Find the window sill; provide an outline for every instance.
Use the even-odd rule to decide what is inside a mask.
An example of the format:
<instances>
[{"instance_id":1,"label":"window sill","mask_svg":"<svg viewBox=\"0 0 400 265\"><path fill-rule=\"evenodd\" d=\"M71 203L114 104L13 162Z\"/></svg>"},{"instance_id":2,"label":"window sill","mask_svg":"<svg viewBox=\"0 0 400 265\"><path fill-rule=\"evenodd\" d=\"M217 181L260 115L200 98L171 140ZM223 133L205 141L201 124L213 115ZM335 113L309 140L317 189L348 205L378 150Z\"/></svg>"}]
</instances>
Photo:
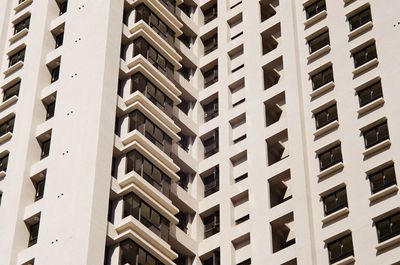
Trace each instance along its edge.
<instances>
[{"instance_id":1,"label":"window sill","mask_svg":"<svg viewBox=\"0 0 400 265\"><path fill-rule=\"evenodd\" d=\"M12 105L18 100L18 96L14 96L10 98L0 104L0 111L1 111L7 108Z\"/></svg>"},{"instance_id":2,"label":"window sill","mask_svg":"<svg viewBox=\"0 0 400 265\"><path fill-rule=\"evenodd\" d=\"M336 120L328 124L321 128L320 128L313 133L314 137L316 138L322 135L339 127L339 122Z\"/></svg>"},{"instance_id":3,"label":"window sill","mask_svg":"<svg viewBox=\"0 0 400 265\"><path fill-rule=\"evenodd\" d=\"M331 48L330 45L327 45L310 54L307 58L308 61L312 61L330 52Z\"/></svg>"},{"instance_id":4,"label":"window sill","mask_svg":"<svg viewBox=\"0 0 400 265\"><path fill-rule=\"evenodd\" d=\"M2 170L1 172L0 170L0 180L4 178L6 175L6 171Z\"/></svg>"},{"instance_id":5,"label":"window sill","mask_svg":"<svg viewBox=\"0 0 400 265\"><path fill-rule=\"evenodd\" d=\"M390 139L388 139L375 145L365 150L363 153L364 156L368 156L373 154L391 145Z\"/></svg>"},{"instance_id":6,"label":"window sill","mask_svg":"<svg viewBox=\"0 0 400 265\"><path fill-rule=\"evenodd\" d=\"M18 62L4 71L3 74L6 76L8 76L12 74L18 70L23 67L24 63L21 61Z\"/></svg>"},{"instance_id":7,"label":"window sill","mask_svg":"<svg viewBox=\"0 0 400 265\"><path fill-rule=\"evenodd\" d=\"M24 29L12 36L9 40L10 44L14 43L20 39L28 34L29 30L26 28L24 28Z\"/></svg>"},{"instance_id":8,"label":"window sill","mask_svg":"<svg viewBox=\"0 0 400 265\"><path fill-rule=\"evenodd\" d=\"M323 178L336 172L342 169L344 166L343 162L340 162L322 171L317 175L319 179Z\"/></svg>"},{"instance_id":9,"label":"window sill","mask_svg":"<svg viewBox=\"0 0 400 265\"><path fill-rule=\"evenodd\" d=\"M373 202L386 196L390 194L394 193L398 191L398 186L394 184L395 185L393 185L382 190L378 192L373 194L369 199L370 202Z\"/></svg>"},{"instance_id":10,"label":"window sill","mask_svg":"<svg viewBox=\"0 0 400 265\"><path fill-rule=\"evenodd\" d=\"M351 264L355 262L355 260L354 256L351 256L347 257L343 259L332 264L330 265L344 265Z\"/></svg>"},{"instance_id":11,"label":"window sill","mask_svg":"<svg viewBox=\"0 0 400 265\"><path fill-rule=\"evenodd\" d=\"M375 109L384 104L384 102L385 102L383 97L380 98L369 103L362 107L358 110L357 111L358 114L361 115L371 110Z\"/></svg>"},{"instance_id":12,"label":"window sill","mask_svg":"<svg viewBox=\"0 0 400 265\"><path fill-rule=\"evenodd\" d=\"M353 75L354 76L359 75L364 72L371 68L375 67L379 63L378 58L374 58L374 59L356 68L352 71Z\"/></svg>"},{"instance_id":13,"label":"window sill","mask_svg":"<svg viewBox=\"0 0 400 265\"><path fill-rule=\"evenodd\" d=\"M16 6L14 9L16 13L20 11L32 3L33 0L25 0L25 1Z\"/></svg>"},{"instance_id":14,"label":"window sill","mask_svg":"<svg viewBox=\"0 0 400 265\"><path fill-rule=\"evenodd\" d=\"M327 18L327 11L325 10L317 14L312 17L307 19L304 23L304 26L307 27L308 27L325 18L326 16Z\"/></svg>"},{"instance_id":15,"label":"window sill","mask_svg":"<svg viewBox=\"0 0 400 265\"><path fill-rule=\"evenodd\" d=\"M326 93L329 90L333 89L335 87L335 83L332 81L318 88L310 93L310 96L313 98L321 95L322 94Z\"/></svg>"},{"instance_id":16,"label":"window sill","mask_svg":"<svg viewBox=\"0 0 400 265\"><path fill-rule=\"evenodd\" d=\"M376 246L376 248L378 251L382 251L384 249L394 245L400 243L400 235L398 235L394 237L383 242L382 242Z\"/></svg>"},{"instance_id":17,"label":"window sill","mask_svg":"<svg viewBox=\"0 0 400 265\"><path fill-rule=\"evenodd\" d=\"M346 207L328 215L322 219L322 223L325 224L326 224L335 220L345 215L348 215L349 211L349 209L350 208Z\"/></svg>"},{"instance_id":18,"label":"window sill","mask_svg":"<svg viewBox=\"0 0 400 265\"><path fill-rule=\"evenodd\" d=\"M373 27L373 25L372 21L367 22L367 23L352 31L348 34L349 39L352 39L361 34L369 30Z\"/></svg>"},{"instance_id":19,"label":"window sill","mask_svg":"<svg viewBox=\"0 0 400 265\"><path fill-rule=\"evenodd\" d=\"M12 134L11 132L7 132L7 133L1 136L0 139L0 144L2 144L11 139L12 138Z\"/></svg>"}]
</instances>

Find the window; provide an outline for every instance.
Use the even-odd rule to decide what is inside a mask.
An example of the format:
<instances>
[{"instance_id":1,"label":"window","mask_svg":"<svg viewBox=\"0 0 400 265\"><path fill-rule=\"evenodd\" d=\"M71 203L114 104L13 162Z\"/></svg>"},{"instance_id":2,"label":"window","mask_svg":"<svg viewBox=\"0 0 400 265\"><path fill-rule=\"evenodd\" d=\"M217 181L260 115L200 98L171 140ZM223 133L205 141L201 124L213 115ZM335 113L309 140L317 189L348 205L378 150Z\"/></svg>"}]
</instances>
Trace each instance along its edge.
<instances>
[{"instance_id":1,"label":"window","mask_svg":"<svg viewBox=\"0 0 400 265\"><path fill-rule=\"evenodd\" d=\"M203 9L204 20L204 24L206 24L210 22L216 18L217 18L217 5L215 2L215 4L208 8L204 10Z\"/></svg>"},{"instance_id":2,"label":"window","mask_svg":"<svg viewBox=\"0 0 400 265\"><path fill-rule=\"evenodd\" d=\"M354 53L353 54L354 64L356 68L376 58L377 58L377 53L375 43L372 44Z\"/></svg>"},{"instance_id":3,"label":"window","mask_svg":"<svg viewBox=\"0 0 400 265\"><path fill-rule=\"evenodd\" d=\"M41 180L35 184L36 193L35 194L35 201L40 200L42 197L43 199L45 184L45 179L43 179Z\"/></svg>"},{"instance_id":4,"label":"window","mask_svg":"<svg viewBox=\"0 0 400 265\"><path fill-rule=\"evenodd\" d=\"M148 24L154 31L166 41L170 44L173 44L175 39L175 32L169 27L154 13L144 4L142 3L136 7L136 11L137 13L136 18L136 22L142 20Z\"/></svg>"},{"instance_id":5,"label":"window","mask_svg":"<svg viewBox=\"0 0 400 265\"><path fill-rule=\"evenodd\" d=\"M306 15L306 17L307 19L312 17L325 10L326 10L326 5L325 0L319 0L305 7Z\"/></svg>"},{"instance_id":6,"label":"window","mask_svg":"<svg viewBox=\"0 0 400 265\"><path fill-rule=\"evenodd\" d=\"M67 0L63 1L62 3L58 3L59 7L59 14L60 16L67 12L67 8L68 2Z\"/></svg>"},{"instance_id":7,"label":"window","mask_svg":"<svg viewBox=\"0 0 400 265\"><path fill-rule=\"evenodd\" d=\"M336 120L338 120L337 105L335 104L323 110L316 114L315 115L316 127L317 129L321 128L326 125Z\"/></svg>"},{"instance_id":8,"label":"window","mask_svg":"<svg viewBox=\"0 0 400 265\"><path fill-rule=\"evenodd\" d=\"M329 31L326 31L321 34L313 38L308 41L309 49L310 54L313 53L318 50L325 46L330 44L329 35Z\"/></svg>"},{"instance_id":9,"label":"window","mask_svg":"<svg viewBox=\"0 0 400 265\"><path fill-rule=\"evenodd\" d=\"M165 133L156 125L138 110L135 110L129 114L129 131L137 130L153 143L160 149L168 155L170 155L171 151L172 142L172 138Z\"/></svg>"},{"instance_id":10,"label":"window","mask_svg":"<svg viewBox=\"0 0 400 265\"><path fill-rule=\"evenodd\" d=\"M128 193L130 194L124 196L123 201L123 217L132 216L138 220L156 234L163 239L167 241L169 233L169 226L170 222L159 213L133 193Z\"/></svg>"},{"instance_id":11,"label":"window","mask_svg":"<svg viewBox=\"0 0 400 265\"><path fill-rule=\"evenodd\" d=\"M204 82L204 88L206 88L210 86L218 81L218 64L216 64L209 70L207 70L203 72Z\"/></svg>"},{"instance_id":12,"label":"window","mask_svg":"<svg viewBox=\"0 0 400 265\"><path fill-rule=\"evenodd\" d=\"M142 73L139 72L132 76L132 80L131 93L139 91L144 95L154 104L160 109L165 112L168 116L172 117L173 101L163 92L145 77Z\"/></svg>"},{"instance_id":13,"label":"window","mask_svg":"<svg viewBox=\"0 0 400 265\"><path fill-rule=\"evenodd\" d=\"M54 36L55 40L55 49L56 49L61 46L63 45L64 35L64 31L61 32Z\"/></svg>"},{"instance_id":14,"label":"window","mask_svg":"<svg viewBox=\"0 0 400 265\"><path fill-rule=\"evenodd\" d=\"M358 13L348 19L349 21L350 31L352 31L358 28L372 20L370 7L367 8Z\"/></svg>"},{"instance_id":15,"label":"window","mask_svg":"<svg viewBox=\"0 0 400 265\"><path fill-rule=\"evenodd\" d=\"M204 40L203 39L204 51L204 55L206 55L210 53L218 48L218 34L216 33L210 37Z\"/></svg>"},{"instance_id":16,"label":"window","mask_svg":"<svg viewBox=\"0 0 400 265\"><path fill-rule=\"evenodd\" d=\"M126 154L126 173L134 171L142 177L149 183L158 190L162 192L165 196L169 197L171 181L171 179L166 175L158 168L151 163L148 159L142 156L138 151L134 150Z\"/></svg>"},{"instance_id":17,"label":"window","mask_svg":"<svg viewBox=\"0 0 400 265\"><path fill-rule=\"evenodd\" d=\"M15 117L12 117L0 125L0 137L10 132L11 134L13 131L15 121Z\"/></svg>"},{"instance_id":18,"label":"window","mask_svg":"<svg viewBox=\"0 0 400 265\"><path fill-rule=\"evenodd\" d=\"M313 90L315 90L330 82L333 82L334 80L333 75L333 71L332 66L329 66L329 67L316 74L312 76L311 77L312 82Z\"/></svg>"},{"instance_id":19,"label":"window","mask_svg":"<svg viewBox=\"0 0 400 265\"><path fill-rule=\"evenodd\" d=\"M219 128L215 129L207 136L202 140L204 148L204 157L205 159L215 154L219 151L219 142L218 133L218 129Z\"/></svg>"},{"instance_id":20,"label":"window","mask_svg":"<svg viewBox=\"0 0 400 265\"><path fill-rule=\"evenodd\" d=\"M159 0L168 10L174 14L175 12L176 1L174 0Z\"/></svg>"},{"instance_id":21,"label":"window","mask_svg":"<svg viewBox=\"0 0 400 265\"><path fill-rule=\"evenodd\" d=\"M51 83L52 83L58 80L59 78L60 69L60 65L58 65L49 71L51 71Z\"/></svg>"},{"instance_id":22,"label":"window","mask_svg":"<svg viewBox=\"0 0 400 265\"><path fill-rule=\"evenodd\" d=\"M174 66L168 61L142 37L139 37L133 41L134 46L133 49L133 55L134 57L140 54L145 57L148 61L164 75L170 80L174 80Z\"/></svg>"},{"instance_id":23,"label":"window","mask_svg":"<svg viewBox=\"0 0 400 265\"><path fill-rule=\"evenodd\" d=\"M16 34L20 32L21 31L26 28L27 29L29 29L30 21L30 16L27 17L21 21L16 24L15 23L14 30L14 34Z\"/></svg>"},{"instance_id":24,"label":"window","mask_svg":"<svg viewBox=\"0 0 400 265\"><path fill-rule=\"evenodd\" d=\"M378 82L359 91L358 94L360 107L362 107L373 101L374 101L379 98L383 97L383 95L381 81Z\"/></svg>"},{"instance_id":25,"label":"window","mask_svg":"<svg viewBox=\"0 0 400 265\"><path fill-rule=\"evenodd\" d=\"M0 160L0 172L2 171L6 172L7 170L9 156L8 152L7 154L1 157Z\"/></svg>"},{"instance_id":26,"label":"window","mask_svg":"<svg viewBox=\"0 0 400 265\"><path fill-rule=\"evenodd\" d=\"M41 144L41 159L42 159L46 158L49 154L50 148L51 139L50 139L43 141Z\"/></svg>"},{"instance_id":27,"label":"window","mask_svg":"<svg viewBox=\"0 0 400 265\"><path fill-rule=\"evenodd\" d=\"M398 212L394 214L379 221L375 222L376 230L377 228L378 241L381 242L385 241L396 236L400 234L400 212Z\"/></svg>"},{"instance_id":28,"label":"window","mask_svg":"<svg viewBox=\"0 0 400 265\"><path fill-rule=\"evenodd\" d=\"M217 166L213 168L211 174L209 174L203 177L202 178L204 185L204 197L206 197L218 191L219 189L219 166Z\"/></svg>"},{"instance_id":29,"label":"window","mask_svg":"<svg viewBox=\"0 0 400 265\"><path fill-rule=\"evenodd\" d=\"M347 196L346 192L346 188L342 188L324 197L323 196L324 210L325 215L328 215L348 206Z\"/></svg>"},{"instance_id":30,"label":"window","mask_svg":"<svg viewBox=\"0 0 400 265\"><path fill-rule=\"evenodd\" d=\"M342 162L342 158L341 147L342 146L338 145L318 155L319 157L320 165L320 169L321 171L326 169L338 163Z\"/></svg>"},{"instance_id":31,"label":"window","mask_svg":"<svg viewBox=\"0 0 400 265\"><path fill-rule=\"evenodd\" d=\"M212 251L212 252L210 256L206 258L202 261L202 265L220 265L220 250L219 249Z\"/></svg>"},{"instance_id":32,"label":"window","mask_svg":"<svg viewBox=\"0 0 400 265\"><path fill-rule=\"evenodd\" d=\"M163 265L161 262L138 245L135 242L128 238L129 239L126 239L120 243L120 263L118 264L143 265Z\"/></svg>"},{"instance_id":33,"label":"window","mask_svg":"<svg viewBox=\"0 0 400 265\"><path fill-rule=\"evenodd\" d=\"M373 173L369 175L368 176L370 183L371 190L372 194L376 193L393 185L397 184L395 171L394 166L395 165L391 165L383 169Z\"/></svg>"},{"instance_id":34,"label":"window","mask_svg":"<svg viewBox=\"0 0 400 265\"><path fill-rule=\"evenodd\" d=\"M332 264L347 257L354 255L353 247L352 238L351 234L349 234L336 240L332 242L327 245L328 249L329 256L329 260L330 264Z\"/></svg>"},{"instance_id":35,"label":"window","mask_svg":"<svg viewBox=\"0 0 400 265\"><path fill-rule=\"evenodd\" d=\"M203 106L204 114L204 121L207 122L212 119L218 116L218 98L215 98L214 100L208 103Z\"/></svg>"},{"instance_id":36,"label":"window","mask_svg":"<svg viewBox=\"0 0 400 265\"><path fill-rule=\"evenodd\" d=\"M215 211L215 212L203 218L204 230L204 238L207 238L219 232L220 230L219 215L219 211Z\"/></svg>"},{"instance_id":37,"label":"window","mask_svg":"<svg viewBox=\"0 0 400 265\"><path fill-rule=\"evenodd\" d=\"M30 247L36 244L38 239L39 228L40 222L36 222L38 223L32 224L29 228L29 236L28 247Z\"/></svg>"},{"instance_id":38,"label":"window","mask_svg":"<svg viewBox=\"0 0 400 265\"><path fill-rule=\"evenodd\" d=\"M25 56L25 51L26 49L24 48L20 50L13 54L9 56L9 67L13 66L14 65L20 61L22 61L23 63Z\"/></svg>"},{"instance_id":39,"label":"window","mask_svg":"<svg viewBox=\"0 0 400 265\"><path fill-rule=\"evenodd\" d=\"M46 120L50 119L50 118L54 117L55 110L55 106L56 102L54 101L53 101L47 105L46 108Z\"/></svg>"},{"instance_id":40,"label":"window","mask_svg":"<svg viewBox=\"0 0 400 265\"><path fill-rule=\"evenodd\" d=\"M3 95L3 102L4 102L14 96L18 96L19 94L20 87L21 83L19 80L18 82L10 87L5 89Z\"/></svg>"},{"instance_id":41,"label":"window","mask_svg":"<svg viewBox=\"0 0 400 265\"><path fill-rule=\"evenodd\" d=\"M387 122L385 122L381 124L370 129L369 129L363 133L364 138L365 148L369 148L385 140L389 139L389 134Z\"/></svg>"}]
</instances>

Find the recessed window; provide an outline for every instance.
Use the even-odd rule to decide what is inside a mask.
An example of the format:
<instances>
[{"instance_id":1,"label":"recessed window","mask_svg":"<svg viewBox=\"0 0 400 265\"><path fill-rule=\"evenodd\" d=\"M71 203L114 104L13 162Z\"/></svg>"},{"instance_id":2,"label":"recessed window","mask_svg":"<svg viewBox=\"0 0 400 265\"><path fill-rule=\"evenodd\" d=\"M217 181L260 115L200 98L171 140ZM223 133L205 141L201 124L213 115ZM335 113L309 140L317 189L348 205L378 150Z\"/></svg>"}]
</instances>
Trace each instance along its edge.
<instances>
[{"instance_id":1,"label":"recessed window","mask_svg":"<svg viewBox=\"0 0 400 265\"><path fill-rule=\"evenodd\" d=\"M0 158L0 172L6 172L7 170L9 156L8 152L7 154L1 157Z\"/></svg>"},{"instance_id":2,"label":"recessed window","mask_svg":"<svg viewBox=\"0 0 400 265\"><path fill-rule=\"evenodd\" d=\"M341 149L341 145L338 145L318 155L320 164L320 169L321 171L326 169L338 163L342 162L342 156Z\"/></svg>"},{"instance_id":3,"label":"recessed window","mask_svg":"<svg viewBox=\"0 0 400 265\"><path fill-rule=\"evenodd\" d=\"M348 206L346 188L343 188L338 190L323 197L324 208L324 212L326 216Z\"/></svg>"},{"instance_id":4,"label":"recessed window","mask_svg":"<svg viewBox=\"0 0 400 265\"><path fill-rule=\"evenodd\" d=\"M63 45L64 37L64 31L59 32L57 35L54 36L55 42L55 47L56 49L61 46Z\"/></svg>"},{"instance_id":5,"label":"recessed window","mask_svg":"<svg viewBox=\"0 0 400 265\"><path fill-rule=\"evenodd\" d=\"M354 254L353 245L352 241L352 237L351 234L350 234L336 240L332 242L327 245L329 256L329 260L330 264L332 264L347 257L355 255Z\"/></svg>"},{"instance_id":6,"label":"recessed window","mask_svg":"<svg viewBox=\"0 0 400 265\"><path fill-rule=\"evenodd\" d=\"M381 81L378 81L378 82L365 88L358 92L359 101L360 107L362 107L373 101L374 101L379 98L383 97L383 94Z\"/></svg>"},{"instance_id":7,"label":"recessed window","mask_svg":"<svg viewBox=\"0 0 400 265\"><path fill-rule=\"evenodd\" d=\"M202 140L204 148L204 157L205 159L219 152L219 144L218 129L219 128L215 129L202 138Z\"/></svg>"},{"instance_id":8,"label":"recessed window","mask_svg":"<svg viewBox=\"0 0 400 265\"><path fill-rule=\"evenodd\" d=\"M23 62L25 58L25 53L26 49L24 48L22 49L21 49L15 53L9 56L9 67L13 66L14 65L20 61L22 61Z\"/></svg>"},{"instance_id":9,"label":"recessed window","mask_svg":"<svg viewBox=\"0 0 400 265\"><path fill-rule=\"evenodd\" d=\"M330 82L332 82L334 81L333 74L333 70L332 66L328 66L330 67L326 68L320 72L312 76L311 77L312 82L313 90L315 90L321 87Z\"/></svg>"},{"instance_id":10,"label":"recessed window","mask_svg":"<svg viewBox=\"0 0 400 265\"><path fill-rule=\"evenodd\" d=\"M377 58L377 54L376 47L375 43L372 44L353 53L354 64L356 68L376 58Z\"/></svg>"},{"instance_id":11,"label":"recessed window","mask_svg":"<svg viewBox=\"0 0 400 265\"><path fill-rule=\"evenodd\" d=\"M54 118L55 108L56 102L55 100L46 105L46 120L51 119L53 116Z\"/></svg>"},{"instance_id":12,"label":"recessed window","mask_svg":"<svg viewBox=\"0 0 400 265\"><path fill-rule=\"evenodd\" d=\"M204 83L204 88L206 88L210 86L218 81L218 64L214 64L211 68L211 69L203 71Z\"/></svg>"},{"instance_id":13,"label":"recessed window","mask_svg":"<svg viewBox=\"0 0 400 265\"><path fill-rule=\"evenodd\" d=\"M40 158L42 159L46 158L49 154L51 141L51 138L50 138L46 140L41 143L41 154Z\"/></svg>"},{"instance_id":14,"label":"recessed window","mask_svg":"<svg viewBox=\"0 0 400 265\"><path fill-rule=\"evenodd\" d=\"M60 69L60 65L55 66L54 68L50 69L51 75L51 83L52 83L58 80L59 78Z\"/></svg>"},{"instance_id":15,"label":"recessed window","mask_svg":"<svg viewBox=\"0 0 400 265\"><path fill-rule=\"evenodd\" d=\"M349 21L350 31L352 31L358 28L372 20L370 7L367 8L358 13L348 19Z\"/></svg>"},{"instance_id":16,"label":"recessed window","mask_svg":"<svg viewBox=\"0 0 400 265\"><path fill-rule=\"evenodd\" d=\"M30 21L30 16L27 17L21 21L16 24L15 23L14 30L14 34L16 34L20 32L21 31L26 28L27 29L29 29Z\"/></svg>"},{"instance_id":17,"label":"recessed window","mask_svg":"<svg viewBox=\"0 0 400 265\"><path fill-rule=\"evenodd\" d=\"M15 117L13 117L9 119L1 124L0 125L0 137L10 132L11 134L13 131L15 121Z\"/></svg>"},{"instance_id":18,"label":"recessed window","mask_svg":"<svg viewBox=\"0 0 400 265\"><path fill-rule=\"evenodd\" d=\"M391 165L374 173L373 173L369 175L368 176L370 183L371 190L372 194L376 193L393 185L397 184L395 171L394 166L395 165Z\"/></svg>"},{"instance_id":19,"label":"recessed window","mask_svg":"<svg viewBox=\"0 0 400 265\"><path fill-rule=\"evenodd\" d=\"M316 128L318 129L334 121L338 120L337 105L335 104L315 114Z\"/></svg>"},{"instance_id":20,"label":"recessed window","mask_svg":"<svg viewBox=\"0 0 400 265\"><path fill-rule=\"evenodd\" d=\"M218 191L219 191L219 166L217 166L209 170L203 174L202 178L204 185L204 197L206 197Z\"/></svg>"},{"instance_id":21,"label":"recessed window","mask_svg":"<svg viewBox=\"0 0 400 265\"><path fill-rule=\"evenodd\" d=\"M319 0L305 7L306 15L306 17L307 19L312 17L325 10L326 10L326 5L325 0Z\"/></svg>"},{"instance_id":22,"label":"recessed window","mask_svg":"<svg viewBox=\"0 0 400 265\"><path fill-rule=\"evenodd\" d=\"M204 19L204 24L206 24L210 22L216 18L217 18L217 2L210 7L206 7L208 8L201 10L203 11Z\"/></svg>"},{"instance_id":23,"label":"recessed window","mask_svg":"<svg viewBox=\"0 0 400 265\"><path fill-rule=\"evenodd\" d=\"M220 265L220 251L221 250L218 249L214 250L210 253L207 253L205 256L207 257L203 257L202 260L202 265Z\"/></svg>"},{"instance_id":24,"label":"recessed window","mask_svg":"<svg viewBox=\"0 0 400 265\"><path fill-rule=\"evenodd\" d=\"M398 212L394 214L383 219L379 221L375 222L376 229L377 229L378 240L379 242L383 242L400 234L400 212Z\"/></svg>"},{"instance_id":25,"label":"recessed window","mask_svg":"<svg viewBox=\"0 0 400 265\"><path fill-rule=\"evenodd\" d=\"M19 94L20 87L21 83L19 80L18 82L10 87L6 88L4 91L3 98L3 102L4 102L14 96L18 96Z\"/></svg>"},{"instance_id":26,"label":"recessed window","mask_svg":"<svg viewBox=\"0 0 400 265\"><path fill-rule=\"evenodd\" d=\"M310 54L313 53L318 50L325 46L329 45L330 43L329 35L329 31L326 31L321 34L313 38L308 41L309 49Z\"/></svg>"},{"instance_id":27,"label":"recessed window","mask_svg":"<svg viewBox=\"0 0 400 265\"><path fill-rule=\"evenodd\" d=\"M204 115L204 121L207 122L212 119L218 116L218 97L215 97L212 101L207 103L203 105Z\"/></svg>"},{"instance_id":28,"label":"recessed window","mask_svg":"<svg viewBox=\"0 0 400 265\"><path fill-rule=\"evenodd\" d=\"M36 244L37 243L39 230L40 222L33 223L35 224L30 225L29 230L29 236L28 247L30 247Z\"/></svg>"},{"instance_id":29,"label":"recessed window","mask_svg":"<svg viewBox=\"0 0 400 265\"><path fill-rule=\"evenodd\" d=\"M210 53L218 48L218 33L216 32L211 36L203 40L204 50L204 55L206 55Z\"/></svg>"},{"instance_id":30,"label":"recessed window","mask_svg":"<svg viewBox=\"0 0 400 265\"><path fill-rule=\"evenodd\" d=\"M220 230L220 215L219 210L212 213L205 217L203 217L204 231L204 238L207 238L219 232Z\"/></svg>"},{"instance_id":31,"label":"recessed window","mask_svg":"<svg viewBox=\"0 0 400 265\"><path fill-rule=\"evenodd\" d=\"M363 132L365 147L365 148L369 148L385 140L389 139L389 134L387 122L385 120L385 122Z\"/></svg>"},{"instance_id":32,"label":"recessed window","mask_svg":"<svg viewBox=\"0 0 400 265\"><path fill-rule=\"evenodd\" d=\"M35 196L35 201L40 200L42 198L43 198L45 186L45 179L43 179L34 184L35 186L35 191L36 189Z\"/></svg>"},{"instance_id":33,"label":"recessed window","mask_svg":"<svg viewBox=\"0 0 400 265\"><path fill-rule=\"evenodd\" d=\"M60 16L67 12L68 1L66 0L62 1L64 2L58 2L59 10L59 14Z\"/></svg>"}]
</instances>

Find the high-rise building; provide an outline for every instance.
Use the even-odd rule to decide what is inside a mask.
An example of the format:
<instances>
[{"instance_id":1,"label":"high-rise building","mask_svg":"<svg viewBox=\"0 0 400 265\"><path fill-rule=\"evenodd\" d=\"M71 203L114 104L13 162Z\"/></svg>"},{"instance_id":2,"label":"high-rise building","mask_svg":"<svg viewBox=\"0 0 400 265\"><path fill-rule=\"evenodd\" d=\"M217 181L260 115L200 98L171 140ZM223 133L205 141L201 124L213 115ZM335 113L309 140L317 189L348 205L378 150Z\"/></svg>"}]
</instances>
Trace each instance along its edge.
<instances>
[{"instance_id":1,"label":"high-rise building","mask_svg":"<svg viewBox=\"0 0 400 265\"><path fill-rule=\"evenodd\" d=\"M393 265L400 264L400 129L400 27L400 0L60 0L0 0L0 265L326 265L330 264Z\"/></svg>"}]
</instances>

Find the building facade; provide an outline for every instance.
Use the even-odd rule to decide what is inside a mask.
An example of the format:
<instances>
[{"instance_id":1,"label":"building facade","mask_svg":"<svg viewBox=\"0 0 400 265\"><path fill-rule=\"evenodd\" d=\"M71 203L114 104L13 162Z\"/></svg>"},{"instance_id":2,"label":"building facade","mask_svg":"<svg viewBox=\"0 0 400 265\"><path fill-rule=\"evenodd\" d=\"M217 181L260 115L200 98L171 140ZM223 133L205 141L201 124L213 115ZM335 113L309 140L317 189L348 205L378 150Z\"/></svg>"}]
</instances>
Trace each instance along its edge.
<instances>
[{"instance_id":1,"label":"building facade","mask_svg":"<svg viewBox=\"0 0 400 265\"><path fill-rule=\"evenodd\" d=\"M396 0L44 0L2 0L0 4L1 101L0 106L0 265L127 265L297 265L359 264L364 265L400 265L400 196L398 191L400 155L399 94L397 88L400 75L400 2Z\"/></svg>"}]
</instances>

